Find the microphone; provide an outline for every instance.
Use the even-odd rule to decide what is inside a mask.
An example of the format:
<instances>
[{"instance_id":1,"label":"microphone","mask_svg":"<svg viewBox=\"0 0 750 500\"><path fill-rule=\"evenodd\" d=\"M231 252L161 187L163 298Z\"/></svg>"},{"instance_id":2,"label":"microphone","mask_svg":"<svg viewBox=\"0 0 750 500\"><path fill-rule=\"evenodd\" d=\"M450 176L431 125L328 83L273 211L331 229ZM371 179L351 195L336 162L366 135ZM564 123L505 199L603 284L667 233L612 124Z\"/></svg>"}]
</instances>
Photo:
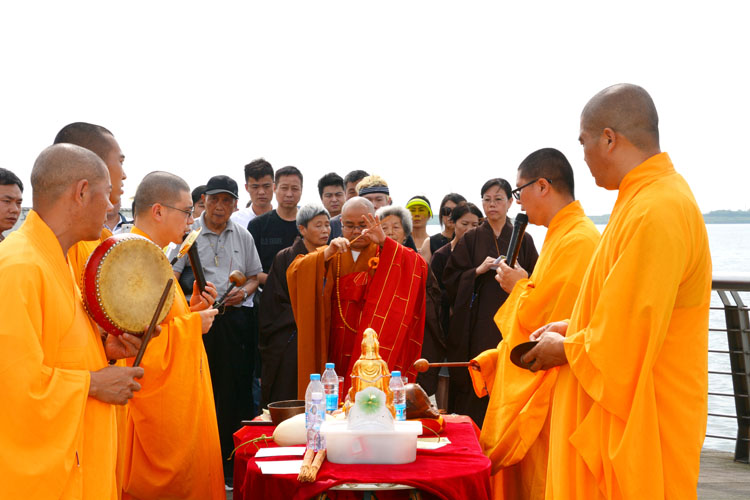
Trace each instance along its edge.
<instances>
[{"instance_id":1,"label":"microphone","mask_svg":"<svg viewBox=\"0 0 750 500\"><path fill-rule=\"evenodd\" d=\"M509 267L514 268L520 249L521 244L528 222L528 216L524 213L519 213L515 219L514 225L507 254L508 262Z\"/></svg>"}]
</instances>

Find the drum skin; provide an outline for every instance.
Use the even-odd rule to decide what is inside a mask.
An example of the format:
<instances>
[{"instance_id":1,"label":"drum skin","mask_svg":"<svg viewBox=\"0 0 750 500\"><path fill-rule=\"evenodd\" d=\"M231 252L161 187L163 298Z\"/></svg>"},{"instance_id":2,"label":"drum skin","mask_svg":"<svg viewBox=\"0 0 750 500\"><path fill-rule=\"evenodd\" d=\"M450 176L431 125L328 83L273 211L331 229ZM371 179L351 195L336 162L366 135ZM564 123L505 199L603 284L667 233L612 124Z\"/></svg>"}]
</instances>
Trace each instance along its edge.
<instances>
[{"instance_id":1,"label":"drum skin","mask_svg":"<svg viewBox=\"0 0 750 500\"><path fill-rule=\"evenodd\" d=\"M90 256L85 267L82 294L87 311L100 327L110 334L119 335L125 332L141 336L150 323L168 280L174 276L168 260L160 248L150 240L135 234L124 233L111 236L101 243ZM157 323L161 323L168 314L174 299L174 292L167 298Z\"/></svg>"}]
</instances>

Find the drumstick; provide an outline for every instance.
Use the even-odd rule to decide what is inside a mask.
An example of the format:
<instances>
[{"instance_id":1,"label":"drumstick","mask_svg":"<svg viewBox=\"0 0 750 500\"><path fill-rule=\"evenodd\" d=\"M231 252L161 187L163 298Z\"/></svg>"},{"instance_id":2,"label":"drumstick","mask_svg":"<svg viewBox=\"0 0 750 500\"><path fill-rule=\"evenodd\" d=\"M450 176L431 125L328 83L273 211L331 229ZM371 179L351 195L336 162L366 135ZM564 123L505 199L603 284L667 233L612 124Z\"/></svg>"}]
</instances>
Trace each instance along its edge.
<instances>
[{"instance_id":1,"label":"drumstick","mask_svg":"<svg viewBox=\"0 0 750 500\"><path fill-rule=\"evenodd\" d=\"M174 279L170 278L167 283L148 328L142 340L142 343L133 365L135 367L139 366L140 363L145 352L146 347L152 336L165 302L171 289Z\"/></svg>"},{"instance_id":2,"label":"drumstick","mask_svg":"<svg viewBox=\"0 0 750 500\"><path fill-rule=\"evenodd\" d=\"M475 363L469 362L445 362L429 363L425 358L421 358L414 362L413 366L418 373L425 372L430 368L435 367L451 367L455 368L460 367L467 367L471 366L478 370L479 368Z\"/></svg>"},{"instance_id":3,"label":"drumstick","mask_svg":"<svg viewBox=\"0 0 750 500\"><path fill-rule=\"evenodd\" d=\"M231 291L237 286L243 286L246 281L246 277L240 270L235 270L230 273L229 277L230 285L219 301L216 302L213 307L217 309L222 306L225 300Z\"/></svg>"}]
</instances>

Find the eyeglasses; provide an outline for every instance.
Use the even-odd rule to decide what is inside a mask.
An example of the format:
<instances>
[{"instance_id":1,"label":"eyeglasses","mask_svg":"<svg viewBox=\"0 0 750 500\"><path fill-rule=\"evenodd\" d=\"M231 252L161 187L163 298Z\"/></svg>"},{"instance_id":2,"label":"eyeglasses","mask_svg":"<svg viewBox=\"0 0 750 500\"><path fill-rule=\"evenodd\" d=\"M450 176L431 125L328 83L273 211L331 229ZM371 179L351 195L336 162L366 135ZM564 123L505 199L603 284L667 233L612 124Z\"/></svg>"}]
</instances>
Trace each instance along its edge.
<instances>
[{"instance_id":1,"label":"eyeglasses","mask_svg":"<svg viewBox=\"0 0 750 500\"><path fill-rule=\"evenodd\" d=\"M452 207L444 206L441 210L441 216L450 216L452 212Z\"/></svg>"},{"instance_id":2,"label":"eyeglasses","mask_svg":"<svg viewBox=\"0 0 750 500\"><path fill-rule=\"evenodd\" d=\"M164 204L160 204L166 208L170 208L181 212L190 217L193 215L194 210L194 206L187 207L189 208L187 209L182 209Z\"/></svg>"},{"instance_id":3,"label":"eyeglasses","mask_svg":"<svg viewBox=\"0 0 750 500\"><path fill-rule=\"evenodd\" d=\"M552 182L549 178L540 177L521 186L513 190L511 193L515 200L520 201L521 190L527 187L532 185L537 182L541 179L545 179L547 182L551 184Z\"/></svg>"},{"instance_id":4,"label":"eyeglasses","mask_svg":"<svg viewBox=\"0 0 750 500\"><path fill-rule=\"evenodd\" d=\"M361 232L368 228L366 224L361 224L357 225L350 223L343 223L342 225L342 229L349 231L353 231L357 229Z\"/></svg>"}]
</instances>

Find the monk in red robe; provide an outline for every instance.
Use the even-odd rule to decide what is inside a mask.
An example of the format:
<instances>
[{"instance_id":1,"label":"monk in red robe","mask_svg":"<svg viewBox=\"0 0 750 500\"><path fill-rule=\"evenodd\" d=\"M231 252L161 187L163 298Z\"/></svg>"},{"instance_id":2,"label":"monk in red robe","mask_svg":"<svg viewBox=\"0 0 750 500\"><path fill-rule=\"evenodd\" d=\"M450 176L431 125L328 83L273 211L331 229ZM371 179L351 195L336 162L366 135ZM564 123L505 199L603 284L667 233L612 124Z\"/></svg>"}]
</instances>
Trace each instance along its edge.
<instances>
[{"instance_id":1,"label":"monk in red robe","mask_svg":"<svg viewBox=\"0 0 750 500\"><path fill-rule=\"evenodd\" d=\"M344 390L348 391L350 384L349 374L359 356L364 329L372 328L379 334L380 354L391 370L400 370L414 380L416 373L411 365L420 356L424 331L427 265L419 255L385 236L371 202L360 196L346 201L342 211L342 237L336 238L327 246L299 257L291 264L287 272L290 297L298 330L298 395L303 399L310 373L320 373L326 362L334 362L336 371L345 377Z\"/></svg>"},{"instance_id":2,"label":"monk in red robe","mask_svg":"<svg viewBox=\"0 0 750 500\"><path fill-rule=\"evenodd\" d=\"M707 362L708 322L711 286L711 259L704 220L686 180L676 172L668 155L660 150L657 112L652 99L642 87L622 83L603 90L591 99L581 114L579 139L583 147L585 160L599 186L619 192L608 223L586 273L569 321L551 323L530 335L540 343L524 357L533 371L560 366L553 399L546 495L547 499L643 499L647 498L696 499L701 450L707 419Z\"/></svg>"}]
</instances>

